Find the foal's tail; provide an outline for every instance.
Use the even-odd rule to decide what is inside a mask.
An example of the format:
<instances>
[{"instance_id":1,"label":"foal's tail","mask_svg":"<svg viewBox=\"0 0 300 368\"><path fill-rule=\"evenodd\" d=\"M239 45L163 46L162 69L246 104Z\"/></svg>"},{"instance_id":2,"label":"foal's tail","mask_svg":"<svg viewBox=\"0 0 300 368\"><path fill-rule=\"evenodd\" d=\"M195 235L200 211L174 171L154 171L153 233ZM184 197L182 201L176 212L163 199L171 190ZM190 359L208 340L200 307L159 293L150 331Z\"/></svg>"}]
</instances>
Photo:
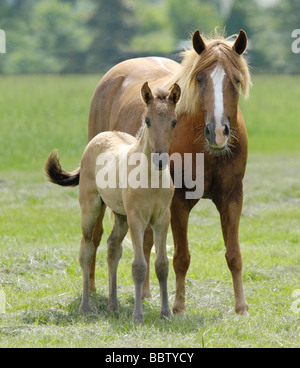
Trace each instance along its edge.
<instances>
[{"instance_id":1,"label":"foal's tail","mask_svg":"<svg viewBox=\"0 0 300 368\"><path fill-rule=\"evenodd\" d=\"M45 167L45 173L48 178L48 180L52 182L61 186L76 186L79 184L80 172L80 167L70 173L63 170L59 162L58 156L56 151L52 151L54 152L51 152L46 162Z\"/></svg>"}]
</instances>

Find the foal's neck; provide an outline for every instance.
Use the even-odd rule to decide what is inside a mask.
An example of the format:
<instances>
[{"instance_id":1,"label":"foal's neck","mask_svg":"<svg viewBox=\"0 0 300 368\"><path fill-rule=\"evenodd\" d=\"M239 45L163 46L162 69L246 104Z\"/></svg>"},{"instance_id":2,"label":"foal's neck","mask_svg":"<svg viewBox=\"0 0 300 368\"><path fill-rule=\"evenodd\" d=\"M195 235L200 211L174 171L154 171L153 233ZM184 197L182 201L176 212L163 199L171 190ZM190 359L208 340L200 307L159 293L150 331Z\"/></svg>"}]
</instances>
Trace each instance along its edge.
<instances>
[{"instance_id":1,"label":"foal's neck","mask_svg":"<svg viewBox=\"0 0 300 368\"><path fill-rule=\"evenodd\" d=\"M147 127L145 123L141 134L138 140L136 148L136 151L141 153L145 154L148 160L148 163L151 158L151 154L152 152L149 141L149 135Z\"/></svg>"}]
</instances>

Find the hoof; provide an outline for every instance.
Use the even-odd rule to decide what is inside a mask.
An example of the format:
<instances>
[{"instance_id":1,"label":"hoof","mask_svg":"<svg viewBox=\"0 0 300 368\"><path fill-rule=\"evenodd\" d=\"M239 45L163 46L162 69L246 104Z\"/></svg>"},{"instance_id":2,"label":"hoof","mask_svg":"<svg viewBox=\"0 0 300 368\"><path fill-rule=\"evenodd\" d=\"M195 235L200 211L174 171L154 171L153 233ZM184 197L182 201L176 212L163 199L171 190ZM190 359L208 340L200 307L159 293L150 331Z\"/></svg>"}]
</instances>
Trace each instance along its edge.
<instances>
[{"instance_id":1,"label":"hoof","mask_svg":"<svg viewBox=\"0 0 300 368\"><path fill-rule=\"evenodd\" d=\"M109 303L107 308L108 312L115 314L117 314L119 311L119 304L118 302L116 303Z\"/></svg>"},{"instance_id":2,"label":"hoof","mask_svg":"<svg viewBox=\"0 0 300 368\"><path fill-rule=\"evenodd\" d=\"M92 313L93 311L93 310L89 304L88 305L84 305L82 303L79 309L79 313L82 315L87 315Z\"/></svg>"},{"instance_id":3,"label":"hoof","mask_svg":"<svg viewBox=\"0 0 300 368\"><path fill-rule=\"evenodd\" d=\"M133 322L137 324L143 324L144 319L143 314L135 313L133 313Z\"/></svg>"},{"instance_id":4,"label":"hoof","mask_svg":"<svg viewBox=\"0 0 300 368\"><path fill-rule=\"evenodd\" d=\"M143 301L145 299L152 299L152 295L150 291L148 290L146 290L142 292L142 297Z\"/></svg>"},{"instance_id":5,"label":"hoof","mask_svg":"<svg viewBox=\"0 0 300 368\"><path fill-rule=\"evenodd\" d=\"M89 279L89 290L92 292L96 292L96 286L94 280Z\"/></svg>"},{"instance_id":6,"label":"hoof","mask_svg":"<svg viewBox=\"0 0 300 368\"><path fill-rule=\"evenodd\" d=\"M249 310L249 306L248 306L247 302L245 302L240 304L239 304L235 306L235 310L236 314L243 316L247 316L249 315L248 310Z\"/></svg>"},{"instance_id":7,"label":"hoof","mask_svg":"<svg viewBox=\"0 0 300 368\"><path fill-rule=\"evenodd\" d=\"M172 309L174 314L181 315L179 314L184 314L186 310L185 304L183 303L174 303L173 307Z\"/></svg>"},{"instance_id":8,"label":"hoof","mask_svg":"<svg viewBox=\"0 0 300 368\"><path fill-rule=\"evenodd\" d=\"M163 320L164 319L168 319L170 318L172 313L171 312L170 308L162 310L161 309L160 316Z\"/></svg>"}]
</instances>

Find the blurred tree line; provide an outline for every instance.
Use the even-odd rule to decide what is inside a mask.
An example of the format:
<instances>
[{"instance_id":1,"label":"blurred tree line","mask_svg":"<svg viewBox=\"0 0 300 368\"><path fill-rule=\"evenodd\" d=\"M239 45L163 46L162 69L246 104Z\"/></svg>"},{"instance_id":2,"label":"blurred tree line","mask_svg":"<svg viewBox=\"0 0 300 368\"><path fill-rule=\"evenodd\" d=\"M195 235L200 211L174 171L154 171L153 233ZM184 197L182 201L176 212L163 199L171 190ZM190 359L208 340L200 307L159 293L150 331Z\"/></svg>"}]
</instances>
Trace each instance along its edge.
<instances>
[{"instance_id":1,"label":"blurred tree line","mask_svg":"<svg viewBox=\"0 0 300 368\"><path fill-rule=\"evenodd\" d=\"M142 55L170 55L180 50L180 42L189 39L194 30L198 29L209 35L217 26L221 31L225 26L227 35L238 33L240 28L246 29L249 39L249 56L253 68L257 71L296 73L300 71L300 54L293 54L291 50L292 39L291 34L293 30L300 27L300 0L294 0L160 0L0 0L0 28L6 32L6 54L0 54L0 73L73 73L102 72L121 60Z\"/></svg>"}]
</instances>

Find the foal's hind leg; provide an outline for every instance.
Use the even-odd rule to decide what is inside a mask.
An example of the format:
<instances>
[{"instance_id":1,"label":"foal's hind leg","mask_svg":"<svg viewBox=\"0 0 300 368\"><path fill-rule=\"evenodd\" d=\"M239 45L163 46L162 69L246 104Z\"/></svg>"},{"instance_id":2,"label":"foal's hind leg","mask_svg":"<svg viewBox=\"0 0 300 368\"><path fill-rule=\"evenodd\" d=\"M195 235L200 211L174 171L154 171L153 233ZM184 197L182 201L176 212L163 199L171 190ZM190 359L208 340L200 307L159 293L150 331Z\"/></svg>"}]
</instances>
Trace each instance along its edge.
<instances>
[{"instance_id":1,"label":"foal's hind leg","mask_svg":"<svg viewBox=\"0 0 300 368\"><path fill-rule=\"evenodd\" d=\"M117 312L119 308L117 297L117 270L118 264L122 254L122 246L121 244L128 231L128 226L126 216L115 213L115 221L113 229L108 239L108 246L107 257L109 277L109 299L108 310L112 312Z\"/></svg>"},{"instance_id":2,"label":"foal's hind leg","mask_svg":"<svg viewBox=\"0 0 300 368\"><path fill-rule=\"evenodd\" d=\"M91 309L89 301L89 278L90 270L92 263L95 251L95 247L92 240L93 231L96 221L101 209L103 203L98 193L93 192L85 195L80 201L81 210L82 218L81 216L82 233L82 237L80 249L79 260L82 269L83 279L83 285L82 300L80 308L80 313L85 314L90 313Z\"/></svg>"},{"instance_id":3,"label":"foal's hind leg","mask_svg":"<svg viewBox=\"0 0 300 368\"><path fill-rule=\"evenodd\" d=\"M103 204L101 211L97 219L96 223L94 227L93 236L94 250L94 254L92 262L90 269L89 282L89 290L95 292L96 292L95 275L96 255L98 246L99 246L102 237L103 231L103 219L105 214L106 206L107 205Z\"/></svg>"}]
</instances>

